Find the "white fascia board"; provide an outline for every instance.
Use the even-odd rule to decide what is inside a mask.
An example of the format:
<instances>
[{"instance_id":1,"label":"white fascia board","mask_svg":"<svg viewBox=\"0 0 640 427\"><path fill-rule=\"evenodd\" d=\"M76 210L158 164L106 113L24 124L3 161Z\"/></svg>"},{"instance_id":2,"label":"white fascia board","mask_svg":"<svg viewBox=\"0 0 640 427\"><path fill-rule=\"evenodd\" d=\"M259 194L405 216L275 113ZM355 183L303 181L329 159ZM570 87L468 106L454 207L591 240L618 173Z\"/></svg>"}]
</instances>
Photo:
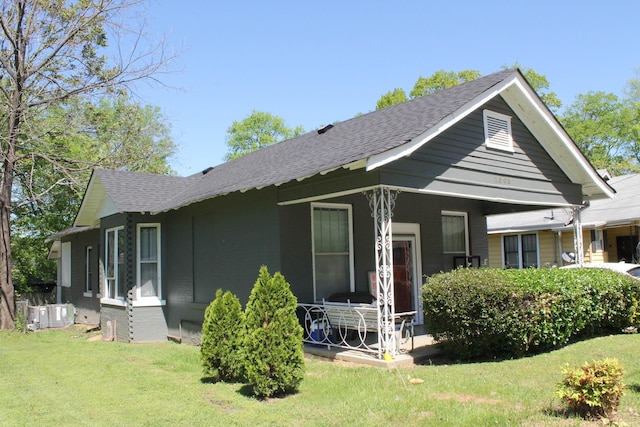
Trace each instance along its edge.
<instances>
[{"instance_id":1,"label":"white fascia board","mask_svg":"<svg viewBox=\"0 0 640 427\"><path fill-rule=\"evenodd\" d=\"M107 216L118 212L111 198L107 195L106 191L99 178L94 173L90 180L86 190L80 207L74 221L74 226L97 226L101 217Z\"/></svg>"},{"instance_id":2,"label":"white fascia board","mask_svg":"<svg viewBox=\"0 0 640 427\"><path fill-rule=\"evenodd\" d=\"M501 94L507 103L532 133L543 147L553 158L572 181L581 184L586 195L601 193L605 198L614 198L615 192L601 178L597 172L557 120L536 94L532 90L519 74L513 84ZM560 142L559 146L548 142Z\"/></svg>"},{"instance_id":3,"label":"white fascia board","mask_svg":"<svg viewBox=\"0 0 640 427\"><path fill-rule=\"evenodd\" d=\"M94 171L90 179L86 189L79 209L74 222L73 226L81 226L92 225L95 220L96 213L106 192L102 184Z\"/></svg>"},{"instance_id":4,"label":"white fascia board","mask_svg":"<svg viewBox=\"0 0 640 427\"><path fill-rule=\"evenodd\" d=\"M457 110L446 117L437 124L433 126L425 132L403 145L379 154L371 156L368 160L366 170L369 171L385 165L398 159L409 155L440 134L454 125L494 97L500 94L503 90L512 85L516 80L515 76L505 80L498 85L484 92Z\"/></svg>"}]
</instances>

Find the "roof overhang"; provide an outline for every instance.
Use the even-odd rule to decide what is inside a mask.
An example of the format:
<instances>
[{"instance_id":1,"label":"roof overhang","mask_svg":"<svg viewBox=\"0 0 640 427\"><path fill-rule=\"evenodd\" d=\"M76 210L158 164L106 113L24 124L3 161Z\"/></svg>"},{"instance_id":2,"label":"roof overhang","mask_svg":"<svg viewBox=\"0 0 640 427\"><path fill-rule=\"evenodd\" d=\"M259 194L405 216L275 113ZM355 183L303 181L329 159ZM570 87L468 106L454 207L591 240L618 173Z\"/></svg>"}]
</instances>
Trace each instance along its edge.
<instances>
[{"instance_id":1,"label":"roof overhang","mask_svg":"<svg viewBox=\"0 0 640 427\"><path fill-rule=\"evenodd\" d=\"M99 225L99 219L106 216L119 213L115 204L107 193L104 186L95 172L91 176L80 207L76 216L74 223L74 227L87 226L94 227Z\"/></svg>"},{"instance_id":2,"label":"roof overhang","mask_svg":"<svg viewBox=\"0 0 640 427\"><path fill-rule=\"evenodd\" d=\"M402 145L369 158L366 167L367 171L381 167L400 158L408 156L476 110L499 94L518 116L572 182L582 186L583 197L588 200L614 197L615 192L600 176L538 96L520 73L514 73L512 77L506 79L491 89L484 92L445 118L422 134Z\"/></svg>"}]
</instances>

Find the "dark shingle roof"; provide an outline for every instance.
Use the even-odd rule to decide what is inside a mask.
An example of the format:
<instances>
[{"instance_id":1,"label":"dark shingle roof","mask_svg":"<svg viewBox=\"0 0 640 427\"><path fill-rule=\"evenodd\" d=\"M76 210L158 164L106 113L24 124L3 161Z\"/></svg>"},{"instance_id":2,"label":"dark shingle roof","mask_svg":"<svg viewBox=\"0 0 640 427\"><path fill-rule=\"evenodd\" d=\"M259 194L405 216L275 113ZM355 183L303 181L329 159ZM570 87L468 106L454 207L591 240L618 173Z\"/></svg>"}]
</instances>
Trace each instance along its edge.
<instances>
[{"instance_id":1,"label":"dark shingle roof","mask_svg":"<svg viewBox=\"0 0 640 427\"><path fill-rule=\"evenodd\" d=\"M96 169L93 174L99 179L105 190L120 212L153 212L160 205L184 191L199 178L195 176L187 177L172 176L113 170L104 170Z\"/></svg>"},{"instance_id":2,"label":"dark shingle roof","mask_svg":"<svg viewBox=\"0 0 640 427\"><path fill-rule=\"evenodd\" d=\"M174 193L171 198L154 197L159 203L152 210L160 211L172 209L209 198L237 191L243 191L283 183L340 167L384 152L404 144L423 133L479 95L512 76L519 71L505 70L478 79L431 95L418 98L338 123L322 135L315 131L270 146L215 167L205 175L191 181L189 187ZM170 196L171 192L164 192L163 196ZM121 196L130 201L131 196Z\"/></svg>"}]
</instances>

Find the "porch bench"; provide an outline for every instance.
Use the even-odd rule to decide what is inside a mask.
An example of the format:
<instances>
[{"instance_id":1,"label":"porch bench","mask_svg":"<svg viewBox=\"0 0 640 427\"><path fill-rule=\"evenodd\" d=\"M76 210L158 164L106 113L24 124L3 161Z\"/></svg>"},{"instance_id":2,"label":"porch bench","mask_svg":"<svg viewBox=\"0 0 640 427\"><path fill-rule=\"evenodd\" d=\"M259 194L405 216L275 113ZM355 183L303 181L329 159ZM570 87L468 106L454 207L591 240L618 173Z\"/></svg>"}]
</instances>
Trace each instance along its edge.
<instances>
[{"instance_id":1,"label":"porch bench","mask_svg":"<svg viewBox=\"0 0 640 427\"><path fill-rule=\"evenodd\" d=\"M371 304L352 304L349 300L345 303L337 302L328 302L323 300L323 310L330 327L340 335L340 340L344 341L347 339L349 331L357 333L360 340L364 343L367 333L378 333L378 309L375 302ZM411 352L414 348L414 321L415 311L395 313L394 318L396 325L396 338L398 350L400 350L400 344L411 340Z\"/></svg>"}]
</instances>

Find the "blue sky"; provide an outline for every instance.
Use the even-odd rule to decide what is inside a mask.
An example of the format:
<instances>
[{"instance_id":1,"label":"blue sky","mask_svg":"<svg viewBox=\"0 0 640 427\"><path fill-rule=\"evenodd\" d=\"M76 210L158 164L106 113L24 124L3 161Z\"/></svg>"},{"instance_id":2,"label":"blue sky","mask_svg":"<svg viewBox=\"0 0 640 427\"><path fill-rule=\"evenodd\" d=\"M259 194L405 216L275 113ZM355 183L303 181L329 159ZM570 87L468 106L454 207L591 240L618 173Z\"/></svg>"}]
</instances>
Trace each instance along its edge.
<instances>
[{"instance_id":1,"label":"blue sky","mask_svg":"<svg viewBox=\"0 0 640 427\"><path fill-rule=\"evenodd\" d=\"M576 95L590 91L612 92L621 95L626 82L633 77L640 66L640 2L634 1L465 1L332 1L239 1L152 0L147 10L148 30L152 36L165 35L169 45L184 52L175 62L176 73L160 77L164 83L180 91L154 86L139 86L137 93L143 103L159 106L171 125L174 139L180 148L171 165L181 175L187 175L221 163L227 149L225 140L227 128L236 120L242 120L254 110L265 111L284 118L289 127L301 125L307 130L374 110L379 96L397 87L410 91L419 76L429 76L438 70L457 71L473 68L485 75L517 63L545 75L565 106L573 102Z\"/></svg>"}]
</instances>

